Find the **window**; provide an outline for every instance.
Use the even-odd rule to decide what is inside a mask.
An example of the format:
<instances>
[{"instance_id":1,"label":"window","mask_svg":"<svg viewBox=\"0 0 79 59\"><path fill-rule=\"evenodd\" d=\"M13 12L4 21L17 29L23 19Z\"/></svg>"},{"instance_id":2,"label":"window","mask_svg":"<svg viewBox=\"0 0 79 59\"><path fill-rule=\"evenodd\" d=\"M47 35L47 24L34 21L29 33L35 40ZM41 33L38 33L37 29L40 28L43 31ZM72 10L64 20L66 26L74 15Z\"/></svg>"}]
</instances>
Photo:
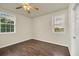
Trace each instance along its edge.
<instances>
[{"instance_id":1,"label":"window","mask_svg":"<svg viewBox=\"0 0 79 59\"><path fill-rule=\"evenodd\" d=\"M52 22L54 26L53 29L53 31L59 33L57 32L61 33L60 32L64 33L65 28L65 24L66 14L59 14L61 15L57 14L59 15L54 15L53 20L52 18L53 21Z\"/></svg>"},{"instance_id":2,"label":"window","mask_svg":"<svg viewBox=\"0 0 79 59\"><path fill-rule=\"evenodd\" d=\"M7 14L0 13L0 33L14 33L15 31L15 21L12 19L15 19L11 16L10 18L10 15L5 15ZM3 16L4 15L6 16Z\"/></svg>"}]
</instances>

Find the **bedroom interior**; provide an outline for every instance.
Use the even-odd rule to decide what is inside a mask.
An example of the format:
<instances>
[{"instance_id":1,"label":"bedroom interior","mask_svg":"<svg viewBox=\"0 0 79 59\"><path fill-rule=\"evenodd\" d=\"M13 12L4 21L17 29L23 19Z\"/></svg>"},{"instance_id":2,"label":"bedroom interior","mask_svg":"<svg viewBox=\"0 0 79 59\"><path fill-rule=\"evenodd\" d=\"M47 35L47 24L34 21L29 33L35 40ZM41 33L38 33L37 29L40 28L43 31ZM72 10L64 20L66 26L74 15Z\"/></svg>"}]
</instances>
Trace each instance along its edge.
<instances>
[{"instance_id":1,"label":"bedroom interior","mask_svg":"<svg viewBox=\"0 0 79 59\"><path fill-rule=\"evenodd\" d=\"M73 55L72 52L72 44L71 46L72 41L71 38L72 40L71 34L72 36L71 29L72 29L71 24L71 19L69 19L73 17L73 16L71 17L71 12L73 7L70 7L75 4L63 3L37 3L23 4L22 6L22 3L0 3L0 56L68 56Z\"/></svg>"}]
</instances>

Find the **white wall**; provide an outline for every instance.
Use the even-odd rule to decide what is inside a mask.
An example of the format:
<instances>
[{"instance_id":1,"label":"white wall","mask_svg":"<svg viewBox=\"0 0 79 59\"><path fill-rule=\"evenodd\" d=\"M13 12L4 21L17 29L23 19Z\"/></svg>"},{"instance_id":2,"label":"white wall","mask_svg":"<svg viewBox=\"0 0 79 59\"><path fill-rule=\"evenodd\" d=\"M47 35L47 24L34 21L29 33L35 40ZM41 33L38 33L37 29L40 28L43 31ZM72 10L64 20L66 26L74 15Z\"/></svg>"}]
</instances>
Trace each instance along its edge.
<instances>
[{"instance_id":1,"label":"white wall","mask_svg":"<svg viewBox=\"0 0 79 59\"><path fill-rule=\"evenodd\" d=\"M32 38L32 33L31 35L32 30L31 32L31 26L32 24L31 19L28 18L19 14L16 14L11 12L16 18L16 33L12 34L0 34L0 48L5 46L17 43L23 41L27 40ZM8 11L8 12L10 11L6 10L4 11ZM1 8L0 10L2 10Z\"/></svg>"},{"instance_id":2,"label":"white wall","mask_svg":"<svg viewBox=\"0 0 79 59\"><path fill-rule=\"evenodd\" d=\"M1 34L0 37L0 47L6 46L9 45L14 44L18 42L24 41L30 39L35 39L43 41L46 41L52 43L61 45L66 46L68 46L70 49L70 38L69 27L69 23L68 16L66 16L65 25L65 33L64 34L60 34L54 33L52 31L52 26L53 28L52 23L52 16L57 14L61 15L59 14L63 13L67 14L68 12L68 10L66 9L58 11L57 11L53 13L46 15L38 17L34 19L30 19L26 17L19 14L11 13L16 16L16 33L14 34Z\"/></svg>"},{"instance_id":3,"label":"white wall","mask_svg":"<svg viewBox=\"0 0 79 59\"><path fill-rule=\"evenodd\" d=\"M52 16L57 14L61 15L60 14L66 13L64 14L68 15L67 12L68 14L68 9L63 9L65 10L57 11L55 12L50 14L38 17L34 19L34 21L35 31L34 31L36 35L35 37L34 35L34 38L40 40L50 42L56 44L63 45L64 46L68 46L69 48L70 44L70 39L69 35L70 37L69 28L69 23L68 16L66 16L65 23L65 33L63 34L59 33L61 34L57 33L53 33L52 30L52 26L53 28L52 23Z\"/></svg>"}]
</instances>

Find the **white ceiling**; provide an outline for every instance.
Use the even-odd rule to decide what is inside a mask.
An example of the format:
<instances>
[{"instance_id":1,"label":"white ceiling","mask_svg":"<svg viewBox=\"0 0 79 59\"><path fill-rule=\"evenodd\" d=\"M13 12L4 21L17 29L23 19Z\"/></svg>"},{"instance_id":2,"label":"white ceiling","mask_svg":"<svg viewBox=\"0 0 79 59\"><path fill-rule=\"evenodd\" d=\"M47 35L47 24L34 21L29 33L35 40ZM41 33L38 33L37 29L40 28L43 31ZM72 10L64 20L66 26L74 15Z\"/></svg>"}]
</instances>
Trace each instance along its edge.
<instances>
[{"instance_id":1,"label":"white ceiling","mask_svg":"<svg viewBox=\"0 0 79 59\"><path fill-rule=\"evenodd\" d=\"M17 9L15 8L21 5L21 3L0 3L0 5L1 7L10 11L13 12L26 16L30 18L34 18L42 15L48 14L55 11L62 9L67 8L69 4L67 3L30 3L32 6L40 8L39 9L39 11L32 10L30 14L29 14L22 9Z\"/></svg>"}]
</instances>

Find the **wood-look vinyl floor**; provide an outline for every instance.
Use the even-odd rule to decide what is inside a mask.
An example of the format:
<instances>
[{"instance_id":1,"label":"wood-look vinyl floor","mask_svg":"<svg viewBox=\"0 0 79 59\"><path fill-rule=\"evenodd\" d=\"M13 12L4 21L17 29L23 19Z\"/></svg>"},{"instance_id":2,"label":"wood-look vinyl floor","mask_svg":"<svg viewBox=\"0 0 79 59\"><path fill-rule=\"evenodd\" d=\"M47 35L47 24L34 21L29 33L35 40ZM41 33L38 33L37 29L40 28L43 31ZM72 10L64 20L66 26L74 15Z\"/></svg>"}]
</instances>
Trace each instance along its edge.
<instances>
[{"instance_id":1,"label":"wood-look vinyl floor","mask_svg":"<svg viewBox=\"0 0 79 59\"><path fill-rule=\"evenodd\" d=\"M0 56L70 56L70 55L69 51L67 47L54 44L53 44L46 42L40 41L33 39L29 39L31 40L28 40L24 42L19 43L6 47L0 49Z\"/></svg>"}]
</instances>

